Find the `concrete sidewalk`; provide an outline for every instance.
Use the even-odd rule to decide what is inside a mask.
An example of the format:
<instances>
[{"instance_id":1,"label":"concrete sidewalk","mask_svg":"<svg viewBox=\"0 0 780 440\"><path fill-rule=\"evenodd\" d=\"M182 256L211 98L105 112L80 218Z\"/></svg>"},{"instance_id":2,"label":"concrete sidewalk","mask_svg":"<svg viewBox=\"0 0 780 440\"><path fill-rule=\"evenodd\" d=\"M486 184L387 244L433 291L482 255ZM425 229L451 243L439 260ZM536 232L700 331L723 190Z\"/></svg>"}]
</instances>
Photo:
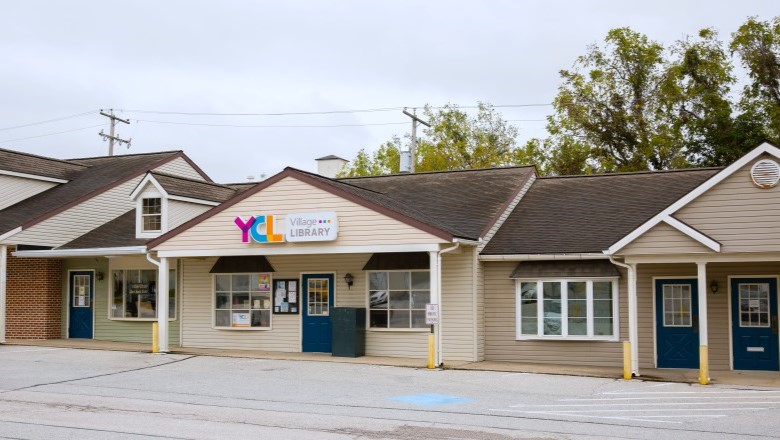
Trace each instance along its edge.
<instances>
[{"instance_id":1,"label":"concrete sidewalk","mask_svg":"<svg viewBox=\"0 0 780 440\"><path fill-rule=\"evenodd\" d=\"M229 349L212 349L172 347L169 353L191 355L301 361L312 361L361 364L416 368L426 368L427 359L371 356L365 356L356 358L334 357L326 353L276 352ZM606 367L540 364L494 361L467 362L461 361L453 361L444 363L443 369L562 375L622 379L622 367ZM8 340L6 345L17 345L98 350L142 352L151 352L151 344L77 339L56 339L54 340ZM780 387L780 372L754 371L711 371L711 383L718 384L765 387ZM642 375L638 380L691 383L698 383L698 370L682 369L646 369L640 371Z\"/></svg>"}]
</instances>

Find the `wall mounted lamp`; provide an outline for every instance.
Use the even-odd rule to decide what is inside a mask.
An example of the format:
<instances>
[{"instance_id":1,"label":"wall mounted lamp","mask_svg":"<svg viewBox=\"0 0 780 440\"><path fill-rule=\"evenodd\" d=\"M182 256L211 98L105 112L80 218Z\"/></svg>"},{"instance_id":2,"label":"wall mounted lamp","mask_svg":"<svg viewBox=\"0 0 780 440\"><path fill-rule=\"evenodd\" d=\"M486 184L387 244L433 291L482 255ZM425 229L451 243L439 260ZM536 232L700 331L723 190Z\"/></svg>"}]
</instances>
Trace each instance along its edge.
<instances>
[{"instance_id":1,"label":"wall mounted lamp","mask_svg":"<svg viewBox=\"0 0 780 440\"><path fill-rule=\"evenodd\" d=\"M712 280L709 287L710 287L710 289L713 294L717 293L719 287L717 282L716 280Z\"/></svg>"},{"instance_id":2,"label":"wall mounted lamp","mask_svg":"<svg viewBox=\"0 0 780 440\"><path fill-rule=\"evenodd\" d=\"M99 271L96 273L96 277L98 281L102 281L104 278L104 273Z\"/></svg>"},{"instance_id":3,"label":"wall mounted lamp","mask_svg":"<svg viewBox=\"0 0 780 440\"><path fill-rule=\"evenodd\" d=\"M350 289L354 282L354 278L352 274L350 273L346 273L344 276L344 280L348 287L348 289Z\"/></svg>"}]
</instances>

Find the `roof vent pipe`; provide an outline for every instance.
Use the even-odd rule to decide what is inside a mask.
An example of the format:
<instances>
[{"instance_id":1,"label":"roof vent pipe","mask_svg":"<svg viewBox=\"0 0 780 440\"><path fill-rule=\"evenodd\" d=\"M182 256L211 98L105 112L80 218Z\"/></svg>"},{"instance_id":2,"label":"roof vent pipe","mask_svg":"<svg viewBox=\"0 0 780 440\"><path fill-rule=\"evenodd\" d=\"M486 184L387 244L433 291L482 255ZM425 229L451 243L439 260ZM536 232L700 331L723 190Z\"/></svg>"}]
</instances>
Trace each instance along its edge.
<instances>
[{"instance_id":1,"label":"roof vent pipe","mask_svg":"<svg viewBox=\"0 0 780 440\"><path fill-rule=\"evenodd\" d=\"M399 169L400 173L411 173L411 150L402 150L400 153L400 165Z\"/></svg>"}]
</instances>

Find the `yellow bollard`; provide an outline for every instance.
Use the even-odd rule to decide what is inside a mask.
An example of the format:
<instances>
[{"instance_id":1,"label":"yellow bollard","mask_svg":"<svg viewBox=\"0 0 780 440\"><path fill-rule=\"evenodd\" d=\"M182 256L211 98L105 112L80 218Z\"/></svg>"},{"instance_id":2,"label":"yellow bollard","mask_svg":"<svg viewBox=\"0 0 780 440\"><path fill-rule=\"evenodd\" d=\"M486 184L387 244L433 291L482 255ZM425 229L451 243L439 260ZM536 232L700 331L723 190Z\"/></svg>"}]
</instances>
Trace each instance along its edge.
<instances>
[{"instance_id":1,"label":"yellow bollard","mask_svg":"<svg viewBox=\"0 0 780 440\"><path fill-rule=\"evenodd\" d=\"M623 378L629 381L632 377L631 346L629 341L623 341Z\"/></svg>"},{"instance_id":2,"label":"yellow bollard","mask_svg":"<svg viewBox=\"0 0 780 440\"><path fill-rule=\"evenodd\" d=\"M431 369L435 368L435 341L434 334L430 332L428 339L428 363L427 368Z\"/></svg>"},{"instance_id":3,"label":"yellow bollard","mask_svg":"<svg viewBox=\"0 0 780 440\"><path fill-rule=\"evenodd\" d=\"M708 385L710 381L709 375L708 360L708 346L702 345L700 348L700 375L699 380L700 384L704 385Z\"/></svg>"},{"instance_id":4,"label":"yellow bollard","mask_svg":"<svg viewBox=\"0 0 780 440\"><path fill-rule=\"evenodd\" d=\"M152 351L154 353L159 353L159 323L157 322L153 322L152 327L153 332Z\"/></svg>"}]
</instances>

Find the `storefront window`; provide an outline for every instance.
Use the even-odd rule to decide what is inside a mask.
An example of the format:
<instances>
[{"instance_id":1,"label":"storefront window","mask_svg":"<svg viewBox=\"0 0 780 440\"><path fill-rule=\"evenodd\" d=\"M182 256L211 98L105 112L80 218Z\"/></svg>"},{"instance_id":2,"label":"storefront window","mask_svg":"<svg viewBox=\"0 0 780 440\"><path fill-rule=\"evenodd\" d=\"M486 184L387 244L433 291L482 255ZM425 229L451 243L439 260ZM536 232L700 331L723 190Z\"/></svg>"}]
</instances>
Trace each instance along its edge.
<instances>
[{"instance_id":1,"label":"storefront window","mask_svg":"<svg viewBox=\"0 0 780 440\"><path fill-rule=\"evenodd\" d=\"M215 308L215 327L232 329L251 328L270 328L271 322L271 293L270 289L271 283L270 274L264 273L257 273L253 274L222 274L214 276Z\"/></svg>"},{"instance_id":2,"label":"storefront window","mask_svg":"<svg viewBox=\"0 0 780 440\"><path fill-rule=\"evenodd\" d=\"M111 318L120 319L157 319L157 270L113 270L112 275ZM176 313L176 270L169 270L169 277L168 294L169 308L168 313L169 319L175 319Z\"/></svg>"},{"instance_id":3,"label":"storefront window","mask_svg":"<svg viewBox=\"0 0 780 440\"><path fill-rule=\"evenodd\" d=\"M609 280L519 280L517 291L517 339L549 338L576 339L614 339L617 335L616 307L617 303L617 281Z\"/></svg>"},{"instance_id":4,"label":"storefront window","mask_svg":"<svg viewBox=\"0 0 780 440\"><path fill-rule=\"evenodd\" d=\"M425 321L425 307L430 301L430 271L383 271L381 272L369 272L369 290L368 295L370 328L408 329L413 328L427 328Z\"/></svg>"}]
</instances>

